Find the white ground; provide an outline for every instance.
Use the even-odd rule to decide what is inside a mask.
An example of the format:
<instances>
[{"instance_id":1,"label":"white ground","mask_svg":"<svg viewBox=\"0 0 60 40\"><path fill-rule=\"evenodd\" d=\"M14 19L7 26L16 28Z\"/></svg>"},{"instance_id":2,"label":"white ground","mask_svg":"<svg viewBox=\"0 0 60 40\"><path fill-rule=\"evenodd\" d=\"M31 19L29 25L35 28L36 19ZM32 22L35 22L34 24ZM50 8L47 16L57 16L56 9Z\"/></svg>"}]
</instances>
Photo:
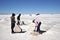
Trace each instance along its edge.
<instances>
[{"instance_id":1,"label":"white ground","mask_svg":"<svg viewBox=\"0 0 60 40\"><path fill-rule=\"evenodd\" d=\"M60 40L60 14L41 14L37 16L35 14L29 15L30 14L26 14L21 16L21 21L23 21L28 25L21 25L21 28L25 30L27 32L23 33L20 33L12 34L11 31L10 18L11 15L0 15L0 40ZM39 20L42 22L41 29L42 30L48 31L44 33L36 36L34 36L30 34L34 29L34 23L33 25L32 20L35 18L41 19ZM16 14L16 16L17 16L17 15ZM17 26L17 25L16 24L16 26Z\"/></svg>"}]
</instances>

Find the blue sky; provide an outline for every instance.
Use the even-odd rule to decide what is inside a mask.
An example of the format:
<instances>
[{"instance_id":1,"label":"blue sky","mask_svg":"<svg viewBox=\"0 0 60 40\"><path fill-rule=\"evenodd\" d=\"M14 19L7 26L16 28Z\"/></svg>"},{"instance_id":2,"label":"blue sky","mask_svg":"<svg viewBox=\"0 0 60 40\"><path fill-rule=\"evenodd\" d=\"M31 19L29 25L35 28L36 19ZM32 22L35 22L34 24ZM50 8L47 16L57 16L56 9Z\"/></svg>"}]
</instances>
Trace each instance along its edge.
<instances>
[{"instance_id":1,"label":"blue sky","mask_svg":"<svg viewBox=\"0 0 60 40\"><path fill-rule=\"evenodd\" d=\"M0 0L0 13L14 13L12 12L17 13L60 13L60 0Z\"/></svg>"}]
</instances>

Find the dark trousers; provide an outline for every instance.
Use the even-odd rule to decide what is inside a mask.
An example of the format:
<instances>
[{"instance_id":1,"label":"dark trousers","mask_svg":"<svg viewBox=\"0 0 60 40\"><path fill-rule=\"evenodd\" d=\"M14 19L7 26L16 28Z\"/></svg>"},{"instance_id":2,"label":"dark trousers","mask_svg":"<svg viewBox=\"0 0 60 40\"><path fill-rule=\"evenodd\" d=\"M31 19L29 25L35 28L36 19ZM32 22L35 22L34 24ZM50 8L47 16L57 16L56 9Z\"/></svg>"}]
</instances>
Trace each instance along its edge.
<instances>
[{"instance_id":1,"label":"dark trousers","mask_svg":"<svg viewBox=\"0 0 60 40\"><path fill-rule=\"evenodd\" d=\"M40 32L40 27L41 23L40 21L37 27L37 32L41 33Z\"/></svg>"},{"instance_id":2,"label":"dark trousers","mask_svg":"<svg viewBox=\"0 0 60 40\"><path fill-rule=\"evenodd\" d=\"M13 30L15 26L15 23L11 23L11 32L14 32L14 30Z\"/></svg>"}]
</instances>

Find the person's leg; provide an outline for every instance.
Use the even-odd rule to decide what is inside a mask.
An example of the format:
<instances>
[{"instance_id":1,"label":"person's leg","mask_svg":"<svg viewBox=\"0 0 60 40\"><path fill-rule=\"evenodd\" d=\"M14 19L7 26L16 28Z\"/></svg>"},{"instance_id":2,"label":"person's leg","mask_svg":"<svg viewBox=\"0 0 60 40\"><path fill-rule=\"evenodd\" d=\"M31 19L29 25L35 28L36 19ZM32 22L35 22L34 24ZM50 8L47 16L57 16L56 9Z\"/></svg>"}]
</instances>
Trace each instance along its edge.
<instances>
[{"instance_id":1,"label":"person's leg","mask_svg":"<svg viewBox=\"0 0 60 40\"><path fill-rule=\"evenodd\" d=\"M37 28L36 25L34 31L38 31L35 29Z\"/></svg>"},{"instance_id":2,"label":"person's leg","mask_svg":"<svg viewBox=\"0 0 60 40\"><path fill-rule=\"evenodd\" d=\"M20 22L18 20L18 25L20 25Z\"/></svg>"},{"instance_id":3,"label":"person's leg","mask_svg":"<svg viewBox=\"0 0 60 40\"><path fill-rule=\"evenodd\" d=\"M11 24L11 32L13 32L13 24Z\"/></svg>"},{"instance_id":4,"label":"person's leg","mask_svg":"<svg viewBox=\"0 0 60 40\"><path fill-rule=\"evenodd\" d=\"M15 26L15 24L13 22L11 25L11 29L12 33L15 31L13 30Z\"/></svg>"},{"instance_id":5,"label":"person's leg","mask_svg":"<svg viewBox=\"0 0 60 40\"><path fill-rule=\"evenodd\" d=\"M15 22L13 25L13 30L15 26ZM14 30L13 31L14 33Z\"/></svg>"},{"instance_id":6,"label":"person's leg","mask_svg":"<svg viewBox=\"0 0 60 40\"><path fill-rule=\"evenodd\" d=\"M38 28L38 32L40 33L40 25Z\"/></svg>"},{"instance_id":7,"label":"person's leg","mask_svg":"<svg viewBox=\"0 0 60 40\"><path fill-rule=\"evenodd\" d=\"M40 31L41 21L38 25L38 31L40 34Z\"/></svg>"},{"instance_id":8,"label":"person's leg","mask_svg":"<svg viewBox=\"0 0 60 40\"><path fill-rule=\"evenodd\" d=\"M37 32L40 32L40 28L41 22L40 22L37 27Z\"/></svg>"},{"instance_id":9,"label":"person's leg","mask_svg":"<svg viewBox=\"0 0 60 40\"><path fill-rule=\"evenodd\" d=\"M39 28L37 25L37 33L39 29Z\"/></svg>"}]
</instances>

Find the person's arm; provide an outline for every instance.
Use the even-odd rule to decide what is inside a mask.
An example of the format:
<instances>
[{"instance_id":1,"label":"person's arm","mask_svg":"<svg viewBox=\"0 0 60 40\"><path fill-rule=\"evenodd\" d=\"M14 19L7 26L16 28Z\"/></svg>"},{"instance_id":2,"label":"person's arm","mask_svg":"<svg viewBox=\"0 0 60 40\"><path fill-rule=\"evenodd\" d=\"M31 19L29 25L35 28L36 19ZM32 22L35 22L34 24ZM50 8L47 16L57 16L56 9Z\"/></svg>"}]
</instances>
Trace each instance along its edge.
<instances>
[{"instance_id":1,"label":"person's arm","mask_svg":"<svg viewBox=\"0 0 60 40\"><path fill-rule=\"evenodd\" d=\"M35 25L37 28L38 24L37 21L35 21Z\"/></svg>"},{"instance_id":2,"label":"person's arm","mask_svg":"<svg viewBox=\"0 0 60 40\"><path fill-rule=\"evenodd\" d=\"M14 16L14 21L16 24L15 18Z\"/></svg>"}]
</instances>

